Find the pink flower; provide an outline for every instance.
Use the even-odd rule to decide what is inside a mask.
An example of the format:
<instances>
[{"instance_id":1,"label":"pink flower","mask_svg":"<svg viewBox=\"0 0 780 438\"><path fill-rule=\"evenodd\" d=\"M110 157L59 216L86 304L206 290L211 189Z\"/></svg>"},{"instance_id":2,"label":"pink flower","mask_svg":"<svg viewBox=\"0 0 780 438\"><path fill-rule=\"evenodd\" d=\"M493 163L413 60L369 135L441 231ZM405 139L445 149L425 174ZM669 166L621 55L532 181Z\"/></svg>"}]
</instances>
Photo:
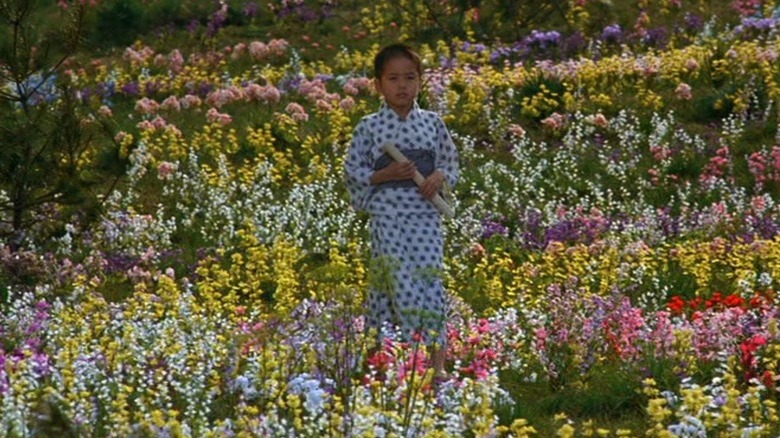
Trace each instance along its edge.
<instances>
[{"instance_id":1,"label":"pink flower","mask_svg":"<svg viewBox=\"0 0 780 438\"><path fill-rule=\"evenodd\" d=\"M764 50L760 50L758 57L759 60L769 63L773 63L777 60L778 56L777 52L772 48L768 48Z\"/></svg>"},{"instance_id":2,"label":"pink flower","mask_svg":"<svg viewBox=\"0 0 780 438\"><path fill-rule=\"evenodd\" d=\"M343 90L345 94L354 96L355 95L359 94L359 89L353 85L348 83L344 85Z\"/></svg>"},{"instance_id":3,"label":"pink flower","mask_svg":"<svg viewBox=\"0 0 780 438\"><path fill-rule=\"evenodd\" d=\"M245 43L241 42L232 47L231 59L237 59L248 51L247 45Z\"/></svg>"},{"instance_id":4,"label":"pink flower","mask_svg":"<svg viewBox=\"0 0 780 438\"><path fill-rule=\"evenodd\" d=\"M274 85L267 85L263 86L253 83L246 86L244 93L249 101L260 101L270 103L278 103L281 99L281 93Z\"/></svg>"},{"instance_id":5,"label":"pink flower","mask_svg":"<svg viewBox=\"0 0 780 438\"><path fill-rule=\"evenodd\" d=\"M153 60L153 64L158 67L162 67L167 66L168 62L167 58L165 55L161 54L156 54Z\"/></svg>"},{"instance_id":6,"label":"pink flower","mask_svg":"<svg viewBox=\"0 0 780 438\"><path fill-rule=\"evenodd\" d=\"M220 108L225 105L234 101L235 99L235 93L228 89L219 89L212 92L208 95L206 99L206 103L215 108Z\"/></svg>"},{"instance_id":7,"label":"pink flower","mask_svg":"<svg viewBox=\"0 0 780 438\"><path fill-rule=\"evenodd\" d=\"M126 48L124 54L124 58L133 64L137 65L140 64L145 64L149 59L153 57L155 53L153 49L147 46L145 46L139 50L136 50L131 47Z\"/></svg>"},{"instance_id":8,"label":"pink flower","mask_svg":"<svg viewBox=\"0 0 780 438\"><path fill-rule=\"evenodd\" d=\"M278 56L284 54L287 50L289 46L289 41L282 39L272 39L268 44L268 48L273 54Z\"/></svg>"},{"instance_id":9,"label":"pink flower","mask_svg":"<svg viewBox=\"0 0 780 438\"><path fill-rule=\"evenodd\" d=\"M181 53L177 48L171 51L168 57L169 68L172 72L176 73L180 73L183 69L185 61Z\"/></svg>"},{"instance_id":10,"label":"pink flower","mask_svg":"<svg viewBox=\"0 0 780 438\"><path fill-rule=\"evenodd\" d=\"M403 365L399 371L399 378L403 380L412 375L414 375L416 379L422 377L426 371L428 363L427 357L423 349L413 349L408 359L404 361Z\"/></svg>"},{"instance_id":11,"label":"pink flower","mask_svg":"<svg viewBox=\"0 0 780 438\"><path fill-rule=\"evenodd\" d=\"M297 103L292 102L287 105L285 110L294 120L299 121L307 121L309 117L304 107Z\"/></svg>"},{"instance_id":12,"label":"pink flower","mask_svg":"<svg viewBox=\"0 0 780 438\"><path fill-rule=\"evenodd\" d=\"M343 91L347 94L353 96L359 94L361 91L370 89L371 83L369 79L364 77L355 77L348 79L343 87Z\"/></svg>"},{"instance_id":13,"label":"pink flower","mask_svg":"<svg viewBox=\"0 0 780 438\"><path fill-rule=\"evenodd\" d=\"M98 110L98 114L103 117L109 118L113 116L112 110L107 106L106 105L102 105Z\"/></svg>"},{"instance_id":14,"label":"pink flower","mask_svg":"<svg viewBox=\"0 0 780 438\"><path fill-rule=\"evenodd\" d=\"M306 79L302 79L299 85L298 92L305 96L310 100L316 102L317 99L321 99L327 94L326 87L323 81L319 79L317 79L310 81Z\"/></svg>"},{"instance_id":15,"label":"pink flower","mask_svg":"<svg viewBox=\"0 0 780 438\"><path fill-rule=\"evenodd\" d=\"M698 69L699 68L699 64L697 60L693 58L689 58L686 62L686 69L689 71L694 71Z\"/></svg>"},{"instance_id":16,"label":"pink flower","mask_svg":"<svg viewBox=\"0 0 780 438\"><path fill-rule=\"evenodd\" d=\"M210 123L217 123L223 126L229 125L232 121L232 117L228 114L223 113L219 113L217 109L212 107L208 110L206 115L207 119Z\"/></svg>"},{"instance_id":17,"label":"pink flower","mask_svg":"<svg viewBox=\"0 0 780 438\"><path fill-rule=\"evenodd\" d=\"M609 123L605 116L600 113L596 113L598 114L593 115L590 121L593 125L605 128L607 127Z\"/></svg>"},{"instance_id":18,"label":"pink flower","mask_svg":"<svg viewBox=\"0 0 780 438\"><path fill-rule=\"evenodd\" d=\"M656 186L660 184L660 174L659 170L654 168L651 168L646 172L650 175L651 183Z\"/></svg>"},{"instance_id":19,"label":"pink flower","mask_svg":"<svg viewBox=\"0 0 780 438\"><path fill-rule=\"evenodd\" d=\"M485 254L485 249L480 243L476 243L472 246L471 251L472 255L476 257L483 257Z\"/></svg>"},{"instance_id":20,"label":"pink flower","mask_svg":"<svg viewBox=\"0 0 780 438\"><path fill-rule=\"evenodd\" d=\"M556 130L562 127L564 122L564 116L556 112L541 121L542 124L551 129Z\"/></svg>"},{"instance_id":21,"label":"pink flower","mask_svg":"<svg viewBox=\"0 0 780 438\"><path fill-rule=\"evenodd\" d=\"M158 178L161 180L168 180L172 179L174 174L178 169L178 164L166 161L162 161L158 166Z\"/></svg>"},{"instance_id":22,"label":"pink flower","mask_svg":"<svg viewBox=\"0 0 780 438\"><path fill-rule=\"evenodd\" d=\"M165 128L167 125L167 121L163 118L159 116L156 116L151 122L153 127L157 130Z\"/></svg>"},{"instance_id":23,"label":"pink flower","mask_svg":"<svg viewBox=\"0 0 780 438\"><path fill-rule=\"evenodd\" d=\"M144 97L136 102L135 110L144 115L156 113L159 107L159 105L155 100Z\"/></svg>"},{"instance_id":24,"label":"pink flower","mask_svg":"<svg viewBox=\"0 0 780 438\"><path fill-rule=\"evenodd\" d=\"M353 110L356 105L355 101L351 96L347 96L339 102L339 107L344 110L347 111Z\"/></svg>"},{"instance_id":25,"label":"pink flower","mask_svg":"<svg viewBox=\"0 0 780 438\"><path fill-rule=\"evenodd\" d=\"M526 133L525 129L520 126L521 125L514 124L510 124L508 127L508 131L514 136L519 139L521 139L525 137Z\"/></svg>"},{"instance_id":26,"label":"pink flower","mask_svg":"<svg viewBox=\"0 0 780 438\"><path fill-rule=\"evenodd\" d=\"M128 134L128 133L124 131L119 131L114 137L114 141L117 143L121 143Z\"/></svg>"},{"instance_id":27,"label":"pink flower","mask_svg":"<svg viewBox=\"0 0 780 438\"><path fill-rule=\"evenodd\" d=\"M182 108L187 109L191 107L199 107L202 103L201 98L195 95L188 94L181 98L179 102Z\"/></svg>"},{"instance_id":28,"label":"pink flower","mask_svg":"<svg viewBox=\"0 0 780 438\"><path fill-rule=\"evenodd\" d=\"M685 83L680 83L675 90L675 93L678 99L685 100L690 100L692 97L691 86Z\"/></svg>"},{"instance_id":29,"label":"pink flower","mask_svg":"<svg viewBox=\"0 0 780 438\"><path fill-rule=\"evenodd\" d=\"M135 126L141 131L153 131L155 128L153 124L148 120L144 120L140 122Z\"/></svg>"},{"instance_id":30,"label":"pink flower","mask_svg":"<svg viewBox=\"0 0 780 438\"><path fill-rule=\"evenodd\" d=\"M476 359L470 363L467 367L461 367L460 371L465 374L472 375L478 380L486 379L489 375L489 368L485 360Z\"/></svg>"},{"instance_id":31,"label":"pink flower","mask_svg":"<svg viewBox=\"0 0 780 438\"><path fill-rule=\"evenodd\" d=\"M491 329L490 321L484 318L480 318L478 321L477 329L478 333L482 334L489 333Z\"/></svg>"},{"instance_id":32,"label":"pink flower","mask_svg":"<svg viewBox=\"0 0 780 438\"><path fill-rule=\"evenodd\" d=\"M760 152L754 152L749 156L748 161L748 167L750 172L754 177L759 185L764 183L768 179L766 173L767 166L766 157Z\"/></svg>"},{"instance_id":33,"label":"pink flower","mask_svg":"<svg viewBox=\"0 0 780 438\"><path fill-rule=\"evenodd\" d=\"M333 105L327 101L323 99L319 99L316 101L316 105L317 109L323 112L328 112L332 111L333 107Z\"/></svg>"},{"instance_id":34,"label":"pink flower","mask_svg":"<svg viewBox=\"0 0 780 438\"><path fill-rule=\"evenodd\" d=\"M763 196L753 196L751 199L751 207L755 214L759 215L763 214L766 209L767 205L766 200Z\"/></svg>"},{"instance_id":35,"label":"pink flower","mask_svg":"<svg viewBox=\"0 0 780 438\"><path fill-rule=\"evenodd\" d=\"M177 97L172 95L168 97L160 104L160 108L164 110L171 111L180 111L182 106L181 103Z\"/></svg>"},{"instance_id":36,"label":"pink flower","mask_svg":"<svg viewBox=\"0 0 780 438\"><path fill-rule=\"evenodd\" d=\"M655 159L658 161L662 161L672 156L672 152L668 147L656 145L652 145L650 148L650 151Z\"/></svg>"},{"instance_id":37,"label":"pink flower","mask_svg":"<svg viewBox=\"0 0 780 438\"><path fill-rule=\"evenodd\" d=\"M249 46L249 52L252 57L256 60L261 60L267 57L271 53L268 47L265 43L257 41L252 41Z\"/></svg>"}]
</instances>

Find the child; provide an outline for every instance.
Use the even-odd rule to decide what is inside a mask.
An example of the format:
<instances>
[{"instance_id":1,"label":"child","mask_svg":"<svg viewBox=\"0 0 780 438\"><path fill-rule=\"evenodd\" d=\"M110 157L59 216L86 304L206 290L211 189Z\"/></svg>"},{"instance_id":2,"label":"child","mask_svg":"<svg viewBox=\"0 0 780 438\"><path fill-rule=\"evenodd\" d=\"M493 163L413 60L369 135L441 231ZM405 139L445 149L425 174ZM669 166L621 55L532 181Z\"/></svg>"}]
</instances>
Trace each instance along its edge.
<instances>
[{"instance_id":1,"label":"child","mask_svg":"<svg viewBox=\"0 0 780 438\"><path fill-rule=\"evenodd\" d=\"M434 347L434 368L441 373L444 361L443 348L446 337L444 292L441 274L443 267L443 242L441 228L441 215L430 201L445 185L454 186L459 176L457 150L444 123L436 113L420 109L415 100L421 87L422 66L419 55L406 45L396 44L383 48L374 59L374 85L384 100L378 111L363 118L356 127L346 162L347 184L353 207L369 212L372 256L371 271L372 280L367 301L368 310L367 325L381 330L382 325L389 323L400 327L406 340L419 339ZM384 143L393 143L410 161L398 164L380 149ZM417 170L426 178L419 188L412 179Z\"/></svg>"}]
</instances>

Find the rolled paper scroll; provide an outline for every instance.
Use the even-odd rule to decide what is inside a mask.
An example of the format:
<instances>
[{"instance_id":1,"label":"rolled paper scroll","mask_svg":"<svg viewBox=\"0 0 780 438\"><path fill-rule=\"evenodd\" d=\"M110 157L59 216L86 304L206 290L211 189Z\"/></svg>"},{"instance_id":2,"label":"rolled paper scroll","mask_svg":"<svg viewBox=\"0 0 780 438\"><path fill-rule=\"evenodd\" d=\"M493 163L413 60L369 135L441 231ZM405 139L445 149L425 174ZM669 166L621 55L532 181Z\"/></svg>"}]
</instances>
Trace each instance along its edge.
<instances>
[{"instance_id":1,"label":"rolled paper scroll","mask_svg":"<svg viewBox=\"0 0 780 438\"><path fill-rule=\"evenodd\" d=\"M443 215L448 218L454 217L454 211L437 192L430 200L439 211ZM382 150L397 162L402 163L409 161L407 157L397 149L395 145L391 143L386 143L382 145ZM426 178L416 170L413 179L418 187L422 186Z\"/></svg>"}]
</instances>

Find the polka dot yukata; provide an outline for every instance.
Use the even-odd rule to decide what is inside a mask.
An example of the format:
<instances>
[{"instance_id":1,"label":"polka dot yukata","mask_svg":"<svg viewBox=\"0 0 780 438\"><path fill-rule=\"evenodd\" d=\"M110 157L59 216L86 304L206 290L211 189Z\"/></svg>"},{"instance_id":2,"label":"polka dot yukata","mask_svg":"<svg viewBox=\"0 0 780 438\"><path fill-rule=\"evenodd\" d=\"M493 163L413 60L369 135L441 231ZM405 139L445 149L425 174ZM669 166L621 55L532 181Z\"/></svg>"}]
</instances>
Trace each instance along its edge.
<instances>
[{"instance_id":1,"label":"polka dot yukata","mask_svg":"<svg viewBox=\"0 0 780 438\"><path fill-rule=\"evenodd\" d=\"M436 169L443 173L447 184L454 187L459 175L457 150L444 123L436 113L420 109L416 103L405 120L383 103L378 112L364 117L356 128L346 162L347 185L353 207L369 212L372 261L371 266L372 278L382 277L385 281L372 281L367 302L368 309L367 322L369 326L378 328L387 323L399 326L407 341L414 332L422 333L426 342L435 341L442 344L444 338L445 299L441 274L443 267L443 244L440 214L430 201L424 198L413 181L393 181L378 185L370 185L370 178L374 172L389 164L391 160L381 149L382 144L392 143L411 160L415 161L418 171L426 177Z\"/></svg>"}]
</instances>

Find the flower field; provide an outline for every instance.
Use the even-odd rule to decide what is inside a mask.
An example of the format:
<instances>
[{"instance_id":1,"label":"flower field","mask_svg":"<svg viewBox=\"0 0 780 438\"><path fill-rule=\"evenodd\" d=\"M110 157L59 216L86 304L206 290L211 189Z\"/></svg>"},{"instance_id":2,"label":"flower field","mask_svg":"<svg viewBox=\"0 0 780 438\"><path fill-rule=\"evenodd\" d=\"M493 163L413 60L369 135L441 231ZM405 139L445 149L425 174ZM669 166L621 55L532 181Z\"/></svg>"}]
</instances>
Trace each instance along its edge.
<instances>
[{"instance_id":1,"label":"flower field","mask_svg":"<svg viewBox=\"0 0 780 438\"><path fill-rule=\"evenodd\" d=\"M56 105L70 96L78 101L77 116L85 132L111 132L72 160L80 173L112 162L122 170L115 184L105 186L98 217L66 213L54 204L35 213L56 219L37 222L0 248L0 436L224 436L519 437L534 436L771 437L780 435L780 298L776 293L780 276L780 18L772 2L722 1L731 21L705 15L683 1L639 2L641 12L628 23L528 32L512 43L481 40L477 24L461 40L412 39L415 23L408 15L393 18L389 5L368 6L359 25L340 27L342 46L307 35L250 32L256 25L228 26L231 15L256 16L249 5L225 3L189 35L202 43L179 46L174 32L136 42L110 54L68 58L56 77L73 95L37 86L33 105ZM374 349L363 327L362 301L369 281L367 217L349 208L342 165L356 123L379 106L370 78L373 55L388 38L406 39L419 50L425 65L425 86L419 104L443 115L460 153L462 179L454 189L456 216L445 221L446 286L451 295L445 379L435 379L425 346L391 340ZM268 1L259 6L285 30L312 14L338 14L340 2ZM570 24L596 16L602 2L571 2ZM15 196L0 185L0 202ZM480 7L466 13L476 23ZM9 215L0 225L11 235Z\"/></svg>"}]
</instances>

